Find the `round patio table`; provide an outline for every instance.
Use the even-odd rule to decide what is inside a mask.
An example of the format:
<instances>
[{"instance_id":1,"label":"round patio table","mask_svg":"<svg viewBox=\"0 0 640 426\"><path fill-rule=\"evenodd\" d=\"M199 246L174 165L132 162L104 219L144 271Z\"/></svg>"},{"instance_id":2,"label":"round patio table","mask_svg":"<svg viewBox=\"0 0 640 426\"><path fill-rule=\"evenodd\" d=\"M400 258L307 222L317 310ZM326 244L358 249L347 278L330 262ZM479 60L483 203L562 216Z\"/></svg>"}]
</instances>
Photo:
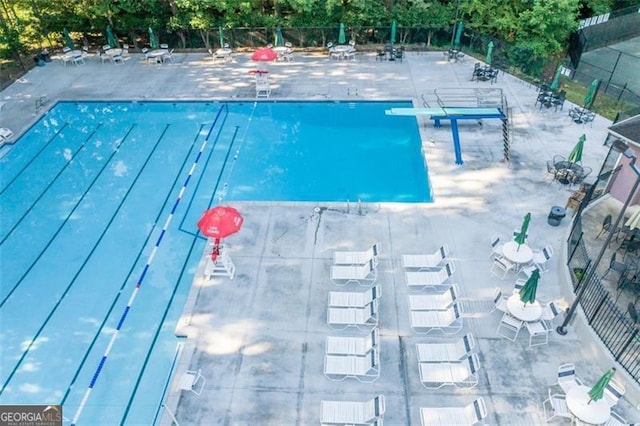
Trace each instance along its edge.
<instances>
[{"instance_id":1,"label":"round patio table","mask_svg":"<svg viewBox=\"0 0 640 426\"><path fill-rule=\"evenodd\" d=\"M556 180L561 183L566 184L572 183L571 176L579 177L583 176L584 172L583 167L576 163L571 162L564 160L566 161L561 161L554 164L557 171L556 174Z\"/></svg>"},{"instance_id":2,"label":"round patio table","mask_svg":"<svg viewBox=\"0 0 640 426\"><path fill-rule=\"evenodd\" d=\"M524 244L518 245L515 241L511 241L506 243L502 247L503 255L509 260L515 263L520 264L524 264L530 262L533 258L533 253L531 249L528 245Z\"/></svg>"},{"instance_id":3,"label":"round patio table","mask_svg":"<svg viewBox=\"0 0 640 426\"><path fill-rule=\"evenodd\" d=\"M509 297L507 301L507 308L510 314L519 319L527 322L536 321L541 318L542 312L542 308L540 304L536 301L532 303L528 303L525 305L520 299L519 292Z\"/></svg>"},{"instance_id":4,"label":"round patio table","mask_svg":"<svg viewBox=\"0 0 640 426\"><path fill-rule=\"evenodd\" d=\"M597 401L591 401L588 393L590 389L586 386L579 385L570 388L566 395L566 402L569 409L574 416L583 421L592 424L602 424L607 422L610 417L610 408L606 401L603 398Z\"/></svg>"}]
</instances>

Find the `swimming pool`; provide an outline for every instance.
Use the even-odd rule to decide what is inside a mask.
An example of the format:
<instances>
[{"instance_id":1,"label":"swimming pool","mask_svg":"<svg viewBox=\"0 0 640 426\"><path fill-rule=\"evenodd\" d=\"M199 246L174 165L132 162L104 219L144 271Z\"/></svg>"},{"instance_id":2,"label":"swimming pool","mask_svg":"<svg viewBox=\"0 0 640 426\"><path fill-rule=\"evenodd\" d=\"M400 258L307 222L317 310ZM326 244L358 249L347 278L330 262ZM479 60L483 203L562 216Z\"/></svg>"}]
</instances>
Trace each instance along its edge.
<instances>
[{"instance_id":1,"label":"swimming pool","mask_svg":"<svg viewBox=\"0 0 640 426\"><path fill-rule=\"evenodd\" d=\"M408 106L404 103L314 103L274 102L201 103L61 102L52 107L2 159L0 250L2 256L0 298L0 404L62 404L68 420L82 407L79 424L150 424L156 418L179 344L173 333L204 246L204 240L197 236L195 224L202 211L220 201L250 200L259 201L370 201L423 202L431 200L415 119L384 116L385 108ZM109 347L108 362L102 362Z\"/></svg>"}]
</instances>

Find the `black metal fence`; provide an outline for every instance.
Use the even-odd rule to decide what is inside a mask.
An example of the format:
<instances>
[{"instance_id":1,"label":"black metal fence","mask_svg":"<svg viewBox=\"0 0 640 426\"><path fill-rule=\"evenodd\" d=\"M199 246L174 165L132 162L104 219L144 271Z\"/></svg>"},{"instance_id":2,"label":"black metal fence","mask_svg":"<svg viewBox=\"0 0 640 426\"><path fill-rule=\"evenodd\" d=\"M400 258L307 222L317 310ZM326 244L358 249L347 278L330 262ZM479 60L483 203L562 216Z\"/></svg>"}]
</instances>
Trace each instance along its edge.
<instances>
[{"instance_id":1,"label":"black metal fence","mask_svg":"<svg viewBox=\"0 0 640 426\"><path fill-rule=\"evenodd\" d=\"M590 259L583 237L581 220L581 216L576 216L573 228L567 243L568 253L568 263L574 291L578 290L579 286L586 286L581 299L581 304L588 323L596 333L618 363L640 384L640 325L635 323L626 312L619 308L610 292L603 285L601 279L597 274L593 274L592 279L587 282L584 278Z\"/></svg>"}]
</instances>

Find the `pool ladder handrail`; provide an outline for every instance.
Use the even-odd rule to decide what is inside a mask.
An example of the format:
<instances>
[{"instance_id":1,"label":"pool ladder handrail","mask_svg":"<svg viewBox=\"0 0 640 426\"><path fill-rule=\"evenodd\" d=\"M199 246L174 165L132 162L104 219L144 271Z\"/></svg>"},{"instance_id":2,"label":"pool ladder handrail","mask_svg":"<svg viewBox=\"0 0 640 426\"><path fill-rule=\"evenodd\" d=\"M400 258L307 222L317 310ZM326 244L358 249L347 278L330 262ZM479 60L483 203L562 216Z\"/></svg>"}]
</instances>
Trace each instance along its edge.
<instances>
[{"instance_id":1,"label":"pool ladder handrail","mask_svg":"<svg viewBox=\"0 0 640 426\"><path fill-rule=\"evenodd\" d=\"M35 112L37 113L48 101L48 97L45 95L41 96L35 100Z\"/></svg>"}]
</instances>

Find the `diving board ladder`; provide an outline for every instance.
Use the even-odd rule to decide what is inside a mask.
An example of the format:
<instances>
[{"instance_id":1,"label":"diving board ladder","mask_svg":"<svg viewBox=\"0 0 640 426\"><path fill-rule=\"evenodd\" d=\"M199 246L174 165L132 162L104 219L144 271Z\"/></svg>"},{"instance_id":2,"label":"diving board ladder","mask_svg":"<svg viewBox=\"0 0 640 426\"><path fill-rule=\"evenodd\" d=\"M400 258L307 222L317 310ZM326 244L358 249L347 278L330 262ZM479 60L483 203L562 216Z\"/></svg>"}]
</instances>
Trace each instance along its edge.
<instances>
[{"instance_id":1,"label":"diving board ladder","mask_svg":"<svg viewBox=\"0 0 640 426\"><path fill-rule=\"evenodd\" d=\"M505 162L510 162L510 147L512 136L512 113L511 109L508 105L506 98L503 98L503 111L506 117L502 121L503 148L503 158Z\"/></svg>"}]
</instances>

